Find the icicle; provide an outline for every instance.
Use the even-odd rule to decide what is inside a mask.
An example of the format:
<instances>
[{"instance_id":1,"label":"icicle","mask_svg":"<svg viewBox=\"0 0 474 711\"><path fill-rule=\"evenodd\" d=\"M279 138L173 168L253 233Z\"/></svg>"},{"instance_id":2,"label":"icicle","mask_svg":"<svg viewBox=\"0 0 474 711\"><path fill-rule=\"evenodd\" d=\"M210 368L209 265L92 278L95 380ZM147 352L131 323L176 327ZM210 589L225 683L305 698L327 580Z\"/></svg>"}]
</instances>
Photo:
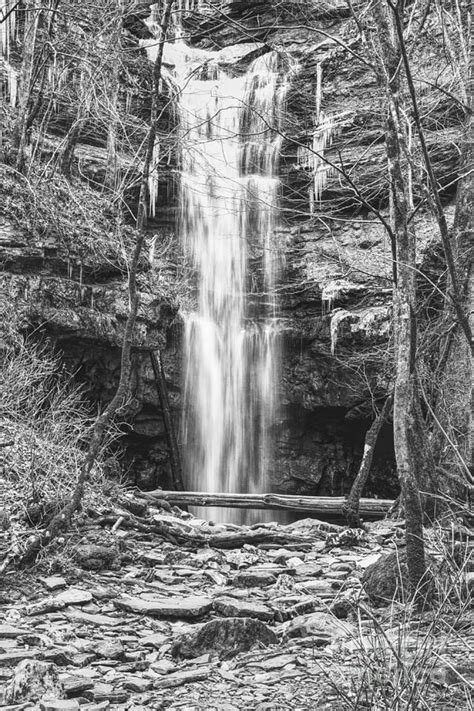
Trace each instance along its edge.
<instances>
[{"instance_id":1,"label":"icicle","mask_svg":"<svg viewBox=\"0 0 474 711\"><path fill-rule=\"evenodd\" d=\"M334 356L337 345L339 334L339 326L346 318L351 316L350 312L343 309L338 309L331 315L330 330L331 354Z\"/></svg>"},{"instance_id":2,"label":"icicle","mask_svg":"<svg viewBox=\"0 0 474 711\"><path fill-rule=\"evenodd\" d=\"M316 112L315 116L316 120L316 125L320 124L321 107L322 93L322 64L318 62L316 72L316 97L315 95Z\"/></svg>"},{"instance_id":3,"label":"icicle","mask_svg":"<svg viewBox=\"0 0 474 711\"><path fill-rule=\"evenodd\" d=\"M9 98L10 107L15 108L17 102L18 88L18 73L12 65L7 65L7 75Z\"/></svg>"},{"instance_id":4,"label":"icicle","mask_svg":"<svg viewBox=\"0 0 474 711\"><path fill-rule=\"evenodd\" d=\"M337 126L335 118L325 115L321 107L322 103L322 64L317 64L316 76L314 130L312 135L311 148L306 146L297 146L297 165L313 173L312 185L309 189L309 204L310 214L314 213L316 203L320 200L332 168L323 160L324 152L331 143Z\"/></svg>"},{"instance_id":5,"label":"icicle","mask_svg":"<svg viewBox=\"0 0 474 711\"><path fill-rule=\"evenodd\" d=\"M159 176L159 169L160 147L159 141L156 137L154 144L148 180L149 194L149 216L154 218L156 213L156 206L158 198Z\"/></svg>"},{"instance_id":6,"label":"icicle","mask_svg":"<svg viewBox=\"0 0 474 711\"><path fill-rule=\"evenodd\" d=\"M155 256L156 244L158 239L158 235L154 234L151 241L149 251L149 261L153 266Z\"/></svg>"},{"instance_id":7,"label":"icicle","mask_svg":"<svg viewBox=\"0 0 474 711\"><path fill-rule=\"evenodd\" d=\"M314 214L315 210L315 205L314 194L313 185L310 185L308 189L309 203L309 210L310 214Z\"/></svg>"}]
</instances>

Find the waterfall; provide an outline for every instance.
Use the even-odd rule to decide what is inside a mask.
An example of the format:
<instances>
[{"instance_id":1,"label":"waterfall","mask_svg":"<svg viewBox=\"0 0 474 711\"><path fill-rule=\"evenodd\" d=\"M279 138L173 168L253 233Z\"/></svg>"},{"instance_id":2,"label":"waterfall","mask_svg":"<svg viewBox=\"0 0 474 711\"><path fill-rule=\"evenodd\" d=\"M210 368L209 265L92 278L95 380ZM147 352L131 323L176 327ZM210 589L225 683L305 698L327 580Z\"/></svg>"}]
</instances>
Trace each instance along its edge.
<instances>
[{"instance_id":1,"label":"waterfall","mask_svg":"<svg viewBox=\"0 0 474 711\"><path fill-rule=\"evenodd\" d=\"M268 489L266 478L272 455L271 426L275 418L278 375L278 336L275 282L278 274L279 252L275 234L278 211L279 181L277 175L281 138L278 133L286 92L286 83L278 68L278 53L270 52L254 61L245 76L233 77L211 61L196 75L187 79L181 95L183 135L180 211L180 231L185 251L191 258L198 284L198 308L186 318L185 347L185 411L183 432L186 452L187 486L192 490L258 493ZM213 517L229 520L230 512L215 510Z\"/></svg>"},{"instance_id":2,"label":"waterfall","mask_svg":"<svg viewBox=\"0 0 474 711\"><path fill-rule=\"evenodd\" d=\"M174 65L174 79L179 88L180 144L179 236L196 282L196 310L185 315L183 448L187 490L234 493L239 492L258 493L268 490L267 476L272 463L273 447L271 432L276 417L279 367L278 306L275 291L281 259L276 233L278 218L279 188L278 169L282 138L280 132L290 75L277 52L270 51L254 60L244 74L241 69L229 68L229 53L238 58L255 47L250 45L213 52L187 46L178 27L175 40L165 46L166 65ZM208 510L204 514L218 520L262 520L263 514L242 516L240 511ZM154 51L150 44L149 55L152 60Z\"/></svg>"}]
</instances>

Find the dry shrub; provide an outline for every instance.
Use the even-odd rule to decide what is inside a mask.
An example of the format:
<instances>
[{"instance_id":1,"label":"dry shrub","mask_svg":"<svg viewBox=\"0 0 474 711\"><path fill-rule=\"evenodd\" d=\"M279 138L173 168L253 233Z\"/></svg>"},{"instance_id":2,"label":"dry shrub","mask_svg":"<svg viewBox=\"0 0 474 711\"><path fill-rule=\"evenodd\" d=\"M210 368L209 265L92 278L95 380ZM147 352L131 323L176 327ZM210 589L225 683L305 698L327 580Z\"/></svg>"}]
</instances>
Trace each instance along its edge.
<instances>
[{"instance_id":1,"label":"dry shrub","mask_svg":"<svg viewBox=\"0 0 474 711\"><path fill-rule=\"evenodd\" d=\"M324 670L337 698L337 708L346 711L434 711L447 711L470 710L474 708L474 678L472 672L474 651L469 633L472 628L472 599L466 584L466 576L472 565L472 551L467 530L465 540L459 540L458 530L454 525L451 529L434 527L427 533L428 550L438 561L441 570L434 580L436 590L429 607L422 610L413 602L393 600L390 606L380 613L361 603L357 611L358 634L350 643L354 657L349 668L343 668L342 674Z\"/></svg>"},{"instance_id":2,"label":"dry shrub","mask_svg":"<svg viewBox=\"0 0 474 711\"><path fill-rule=\"evenodd\" d=\"M6 508L15 513L31 504L59 506L72 493L78 472L84 458L93 422L92 414L82 395L81 389L65 371L61 363L60 355L54 352L48 343L25 340L14 348L6 348L1 356L0 393L0 440L8 445L1 448L3 459L3 485ZM89 497L100 496L106 485L110 489L107 473L116 462L106 456L106 449L114 435L110 433L94 470L88 493Z\"/></svg>"}]
</instances>

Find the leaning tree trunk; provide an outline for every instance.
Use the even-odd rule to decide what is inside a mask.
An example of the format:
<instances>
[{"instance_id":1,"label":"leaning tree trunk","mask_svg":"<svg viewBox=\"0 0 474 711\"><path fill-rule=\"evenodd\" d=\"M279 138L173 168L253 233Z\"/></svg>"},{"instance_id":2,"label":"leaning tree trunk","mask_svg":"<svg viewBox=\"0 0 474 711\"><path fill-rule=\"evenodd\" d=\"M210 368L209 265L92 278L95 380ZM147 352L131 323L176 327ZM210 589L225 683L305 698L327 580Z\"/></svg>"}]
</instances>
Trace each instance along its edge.
<instances>
[{"instance_id":1,"label":"leaning tree trunk","mask_svg":"<svg viewBox=\"0 0 474 711\"><path fill-rule=\"evenodd\" d=\"M392 402L392 397L391 395L386 398L381 411L377 414L373 422L366 435L362 460L356 477L342 509L348 525L352 527L362 527L359 511L360 507L360 499L365 485L371 469L376 444L381 428L388 416Z\"/></svg>"}]
</instances>

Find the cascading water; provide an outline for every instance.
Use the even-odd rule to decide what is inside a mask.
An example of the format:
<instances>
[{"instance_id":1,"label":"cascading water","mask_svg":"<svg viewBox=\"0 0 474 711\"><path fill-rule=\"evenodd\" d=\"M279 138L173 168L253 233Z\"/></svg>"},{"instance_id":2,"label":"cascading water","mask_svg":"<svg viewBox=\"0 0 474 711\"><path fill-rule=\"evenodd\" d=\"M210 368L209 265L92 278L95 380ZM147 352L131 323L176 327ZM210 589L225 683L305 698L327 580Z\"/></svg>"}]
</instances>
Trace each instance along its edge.
<instances>
[{"instance_id":1,"label":"cascading water","mask_svg":"<svg viewBox=\"0 0 474 711\"><path fill-rule=\"evenodd\" d=\"M180 215L179 227L182 243L195 272L197 285L197 310L185 315L185 375L183 435L187 490L216 492L261 492L267 489L266 477L272 458L271 428L276 415L279 364L277 310L275 287L281 258L275 233L278 219L278 166L282 139L279 132L288 86L287 72L282 71L279 55L271 51L254 60L245 74L220 68L221 53L189 49L180 38L170 48L170 56L174 56L176 80L180 88L181 152ZM205 513L217 520L244 520L240 513L216 509ZM181 66L176 61L178 44L181 49Z\"/></svg>"},{"instance_id":2,"label":"cascading water","mask_svg":"<svg viewBox=\"0 0 474 711\"><path fill-rule=\"evenodd\" d=\"M255 60L244 77L231 78L214 64L208 64L206 75L190 79L182 92L181 107L186 136L183 147L181 194L181 234L186 251L191 257L198 278L198 311L187 316L185 340L186 375L184 436L189 487L195 490L256 493L265 490L267 470L271 462L271 425L275 417L278 362L275 286L279 257L275 236L279 185L277 171L281 139L277 131L287 88L278 69L278 55L272 52ZM214 518L229 518L229 512L215 510ZM249 268L254 259L260 269Z\"/></svg>"}]
</instances>

